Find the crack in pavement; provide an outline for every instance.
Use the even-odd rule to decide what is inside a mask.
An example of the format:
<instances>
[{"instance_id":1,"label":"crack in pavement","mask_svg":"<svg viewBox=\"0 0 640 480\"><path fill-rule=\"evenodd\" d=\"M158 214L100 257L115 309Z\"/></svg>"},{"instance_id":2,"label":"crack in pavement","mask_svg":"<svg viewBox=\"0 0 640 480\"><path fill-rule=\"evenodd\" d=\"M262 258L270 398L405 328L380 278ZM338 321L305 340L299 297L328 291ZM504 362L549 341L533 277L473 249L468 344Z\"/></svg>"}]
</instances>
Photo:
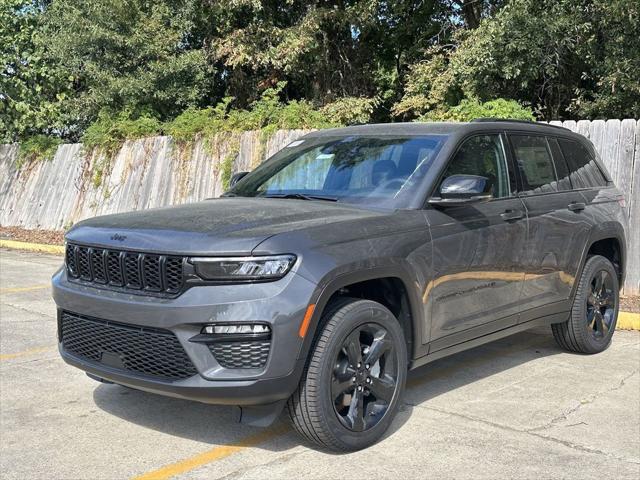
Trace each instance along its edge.
<instances>
[{"instance_id":1,"label":"crack in pavement","mask_svg":"<svg viewBox=\"0 0 640 480\"><path fill-rule=\"evenodd\" d=\"M4 301L3 300L0 304L4 306L8 306L27 313L35 314L48 319L55 322L55 318L53 318L49 313L49 315L35 310L31 310L27 308L17 305ZM24 323L24 321L20 321L19 323Z\"/></svg>"},{"instance_id":2,"label":"crack in pavement","mask_svg":"<svg viewBox=\"0 0 640 480\"><path fill-rule=\"evenodd\" d=\"M217 480L226 480L238 478L239 476L257 468L262 468L271 466L279 464L284 464L289 462L293 459L308 451L304 449L296 452L289 452L283 455L279 456L268 462L257 465L250 465L236 469L229 473L221 477L217 477ZM202 470L206 469L209 465L201 467Z\"/></svg>"},{"instance_id":3,"label":"crack in pavement","mask_svg":"<svg viewBox=\"0 0 640 480\"><path fill-rule=\"evenodd\" d=\"M494 422L481 418L430 406L413 404L405 402L404 404L414 407L434 411L443 414L457 417L462 419L487 425L499 429L515 433L519 433L533 436L540 439L550 441L554 443L559 444L582 453L587 453L601 455L631 464L636 465L640 465L640 461L624 457L608 452L592 448L577 444L548 435L544 435L528 429L520 429L506 425Z\"/></svg>"},{"instance_id":4,"label":"crack in pavement","mask_svg":"<svg viewBox=\"0 0 640 480\"><path fill-rule=\"evenodd\" d=\"M589 405L605 394L621 389L630 378L637 374L640 370L635 370L626 376L616 385L610 388L595 393L589 396L588 398L579 400L578 404L557 416L553 418L550 422L541 426L525 430L531 432L539 432L550 428L554 426L579 410L585 405Z\"/></svg>"}]
</instances>

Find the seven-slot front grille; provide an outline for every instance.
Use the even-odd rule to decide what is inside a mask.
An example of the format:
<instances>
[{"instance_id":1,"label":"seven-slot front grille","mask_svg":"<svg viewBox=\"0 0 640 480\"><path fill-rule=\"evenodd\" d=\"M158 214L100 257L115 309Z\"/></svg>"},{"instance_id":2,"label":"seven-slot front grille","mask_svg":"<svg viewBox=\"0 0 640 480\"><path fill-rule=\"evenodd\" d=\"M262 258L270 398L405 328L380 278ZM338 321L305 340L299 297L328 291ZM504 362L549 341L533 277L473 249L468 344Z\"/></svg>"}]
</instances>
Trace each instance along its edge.
<instances>
[{"instance_id":1,"label":"seven-slot front grille","mask_svg":"<svg viewBox=\"0 0 640 480\"><path fill-rule=\"evenodd\" d=\"M78 280L114 289L124 289L154 294L177 295L182 291L184 277L183 268L183 257L123 251L67 244L66 251L66 267L68 275L71 280Z\"/></svg>"},{"instance_id":2,"label":"seven-slot front grille","mask_svg":"<svg viewBox=\"0 0 640 480\"><path fill-rule=\"evenodd\" d=\"M198 373L175 335L167 330L121 324L65 312L61 312L59 330L64 350L83 359L108 365L108 366L148 376L176 380L190 377Z\"/></svg>"}]
</instances>

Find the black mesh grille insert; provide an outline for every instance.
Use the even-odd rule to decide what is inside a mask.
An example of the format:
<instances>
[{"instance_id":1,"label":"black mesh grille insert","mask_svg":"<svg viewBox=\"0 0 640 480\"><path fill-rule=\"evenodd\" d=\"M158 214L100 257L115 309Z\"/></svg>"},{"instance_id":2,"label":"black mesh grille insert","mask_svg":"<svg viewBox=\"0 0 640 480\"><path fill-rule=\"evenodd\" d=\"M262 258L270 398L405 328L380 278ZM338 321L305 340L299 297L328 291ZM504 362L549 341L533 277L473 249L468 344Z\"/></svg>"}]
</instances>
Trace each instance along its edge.
<instances>
[{"instance_id":1,"label":"black mesh grille insert","mask_svg":"<svg viewBox=\"0 0 640 480\"><path fill-rule=\"evenodd\" d=\"M124 286L124 281L120 258L121 257L120 252L114 251L108 251L107 258L107 268L109 279L109 283L116 286Z\"/></svg>"},{"instance_id":2,"label":"black mesh grille insert","mask_svg":"<svg viewBox=\"0 0 640 480\"><path fill-rule=\"evenodd\" d=\"M125 264L125 272L127 287L135 289L140 289L142 286L140 274L139 263L139 254L133 253L126 253L124 258Z\"/></svg>"},{"instance_id":3,"label":"black mesh grille insert","mask_svg":"<svg viewBox=\"0 0 640 480\"><path fill-rule=\"evenodd\" d=\"M109 288L130 290L151 295L176 295L182 292L184 284L183 257L170 256L130 252L67 244L65 255L65 261L68 275L71 280L81 280Z\"/></svg>"},{"instance_id":4,"label":"black mesh grille insert","mask_svg":"<svg viewBox=\"0 0 640 480\"><path fill-rule=\"evenodd\" d=\"M91 264L93 268L93 275L94 281L105 284L107 282L106 271L104 263L103 250L97 250L91 249Z\"/></svg>"},{"instance_id":5,"label":"black mesh grille insert","mask_svg":"<svg viewBox=\"0 0 640 480\"><path fill-rule=\"evenodd\" d=\"M87 360L143 375L174 380L190 377L198 373L172 331L121 324L78 315L63 311L60 317L60 328L62 344L65 351Z\"/></svg>"},{"instance_id":6,"label":"black mesh grille insert","mask_svg":"<svg viewBox=\"0 0 640 480\"><path fill-rule=\"evenodd\" d=\"M160 270L160 257L156 255L145 255L143 259L143 269L145 284L145 288L154 291L162 291L162 286Z\"/></svg>"},{"instance_id":7,"label":"black mesh grille insert","mask_svg":"<svg viewBox=\"0 0 640 480\"><path fill-rule=\"evenodd\" d=\"M263 368L266 364L269 355L270 347L270 340L262 341L228 342L224 342L212 344L209 347L218 362L222 367L234 369L241 368Z\"/></svg>"},{"instance_id":8,"label":"black mesh grille insert","mask_svg":"<svg viewBox=\"0 0 640 480\"><path fill-rule=\"evenodd\" d=\"M76 277L79 275L77 265L76 259L75 248L73 245L67 245L65 253L65 261L68 271L72 276Z\"/></svg>"},{"instance_id":9,"label":"black mesh grille insert","mask_svg":"<svg viewBox=\"0 0 640 480\"><path fill-rule=\"evenodd\" d=\"M77 256L80 276L82 279L91 280L90 259L89 252L88 248L84 247L79 247L77 251Z\"/></svg>"},{"instance_id":10,"label":"black mesh grille insert","mask_svg":"<svg viewBox=\"0 0 640 480\"><path fill-rule=\"evenodd\" d=\"M171 293L175 293L179 292L182 287L183 283L183 259L180 257L167 257L166 262L166 290Z\"/></svg>"}]
</instances>

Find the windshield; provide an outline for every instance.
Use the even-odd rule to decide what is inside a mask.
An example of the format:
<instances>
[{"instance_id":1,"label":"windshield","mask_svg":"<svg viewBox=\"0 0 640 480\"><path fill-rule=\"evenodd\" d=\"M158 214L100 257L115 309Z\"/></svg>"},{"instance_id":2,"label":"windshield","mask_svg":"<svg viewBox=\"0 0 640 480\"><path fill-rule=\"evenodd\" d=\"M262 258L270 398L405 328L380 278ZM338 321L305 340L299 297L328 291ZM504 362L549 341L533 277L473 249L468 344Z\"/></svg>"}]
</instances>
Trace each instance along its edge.
<instances>
[{"instance_id":1,"label":"windshield","mask_svg":"<svg viewBox=\"0 0 640 480\"><path fill-rule=\"evenodd\" d=\"M350 203L362 203L374 206L400 208L407 206L411 198L447 137L446 134L403 137L388 136L368 137L359 136L339 137L319 137L295 141L265 162L254 171L245 177L226 194L232 196L297 198L311 200L327 200Z\"/></svg>"}]
</instances>

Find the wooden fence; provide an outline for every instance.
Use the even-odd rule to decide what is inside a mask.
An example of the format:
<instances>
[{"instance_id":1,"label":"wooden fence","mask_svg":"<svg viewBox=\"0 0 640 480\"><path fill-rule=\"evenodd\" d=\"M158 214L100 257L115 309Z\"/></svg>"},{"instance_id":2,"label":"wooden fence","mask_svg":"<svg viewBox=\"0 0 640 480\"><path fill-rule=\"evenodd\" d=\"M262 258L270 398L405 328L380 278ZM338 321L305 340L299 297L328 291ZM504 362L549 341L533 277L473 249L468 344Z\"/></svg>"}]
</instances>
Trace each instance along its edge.
<instances>
[{"instance_id":1,"label":"wooden fence","mask_svg":"<svg viewBox=\"0 0 640 480\"><path fill-rule=\"evenodd\" d=\"M628 294L640 294L640 120L627 119L623 120L611 120L548 122L555 125L559 125L583 135L591 140L619 189L623 191L626 199L626 211L629 224L627 243L627 274L624 292Z\"/></svg>"},{"instance_id":2,"label":"wooden fence","mask_svg":"<svg viewBox=\"0 0 640 480\"><path fill-rule=\"evenodd\" d=\"M223 190L223 178L234 172L250 169L291 141L307 132L300 130L277 132L266 140L260 132L221 135L209 142L199 140L188 146L177 145L168 137L158 137L126 142L116 156L108 159L94 152L84 153L81 144L62 144L51 162L36 162L16 169L18 145L0 145L0 225L48 229L63 229L82 219L92 216L190 202L220 195ZM582 134L591 139L619 188L625 193L629 220L627 293L640 294L640 120L597 120L593 121L551 122Z\"/></svg>"}]
</instances>

